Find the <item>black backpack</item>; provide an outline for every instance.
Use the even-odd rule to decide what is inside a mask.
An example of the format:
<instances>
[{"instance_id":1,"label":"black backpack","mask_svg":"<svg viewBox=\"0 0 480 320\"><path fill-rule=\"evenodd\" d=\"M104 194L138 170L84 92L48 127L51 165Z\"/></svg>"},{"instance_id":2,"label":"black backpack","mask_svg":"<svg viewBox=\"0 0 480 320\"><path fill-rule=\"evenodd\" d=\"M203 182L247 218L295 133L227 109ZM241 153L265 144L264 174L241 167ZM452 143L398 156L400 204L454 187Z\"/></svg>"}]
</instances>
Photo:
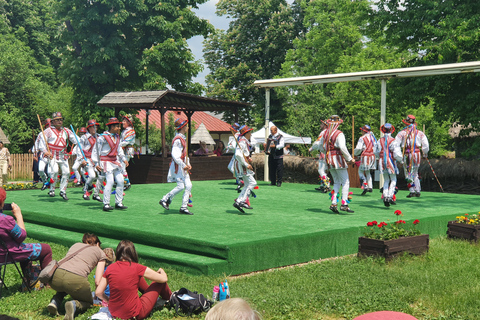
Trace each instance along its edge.
<instances>
[{"instance_id":1,"label":"black backpack","mask_svg":"<svg viewBox=\"0 0 480 320\"><path fill-rule=\"evenodd\" d=\"M193 292L185 288L181 288L181 289L174 292L172 294L169 301L171 306L175 308L175 312L180 316L189 316L193 314L199 314L208 311L212 305L212 301L206 299L204 295L196 292L197 291Z\"/></svg>"}]
</instances>

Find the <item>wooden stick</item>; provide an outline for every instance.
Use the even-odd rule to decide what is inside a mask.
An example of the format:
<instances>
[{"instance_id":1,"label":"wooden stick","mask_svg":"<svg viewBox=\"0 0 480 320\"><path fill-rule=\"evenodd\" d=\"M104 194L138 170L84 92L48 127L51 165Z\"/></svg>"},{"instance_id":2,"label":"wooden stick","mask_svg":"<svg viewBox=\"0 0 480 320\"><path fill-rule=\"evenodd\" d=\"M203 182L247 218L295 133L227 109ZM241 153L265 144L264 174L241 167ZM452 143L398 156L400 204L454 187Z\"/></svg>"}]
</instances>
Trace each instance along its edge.
<instances>
[{"instance_id":1,"label":"wooden stick","mask_svg":"<svg viewBox=\"0 0 480 320\"><path fill-rule=\"evenodd\" d=\"M44 139L48 152L51 152L49 148L49 146L45 136L43 128L39 115L37 113L37 116L39 123L42 133Z\"/></svg>"}]
</instances>

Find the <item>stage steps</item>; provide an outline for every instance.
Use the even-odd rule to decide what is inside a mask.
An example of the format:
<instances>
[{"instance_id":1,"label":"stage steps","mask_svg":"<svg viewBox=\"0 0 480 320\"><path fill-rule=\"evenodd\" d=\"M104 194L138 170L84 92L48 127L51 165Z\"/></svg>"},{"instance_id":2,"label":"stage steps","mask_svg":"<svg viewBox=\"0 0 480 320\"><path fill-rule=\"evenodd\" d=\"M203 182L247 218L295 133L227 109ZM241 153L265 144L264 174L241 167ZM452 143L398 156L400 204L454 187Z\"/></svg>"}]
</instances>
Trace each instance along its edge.
<instances>
[{"instance_id":1,"label":"stage steps","mask_svg":"<svg viewBox=\"0 0 480 320\"><path fill-rule=\"evenodd\" d=\"M219 274L214 270L217 268L223 270L228 263L226 260L199 255L160 248L142 244L138 244L133 241L140 259L154 260L158 263L158 267L169 267L192 274L202 274L206 275ZM80 242L83 236L83 233L55 228L38 224L26 223L26 227L29 237L43 241L57 243L69 247L75 243ZM109 247L115 249L122 238L114 239L105 237L100 234L97 234L102 242L102 248ZM64 257L54 257L54 259L59 260Z\"/></svg>"}]
</instances>

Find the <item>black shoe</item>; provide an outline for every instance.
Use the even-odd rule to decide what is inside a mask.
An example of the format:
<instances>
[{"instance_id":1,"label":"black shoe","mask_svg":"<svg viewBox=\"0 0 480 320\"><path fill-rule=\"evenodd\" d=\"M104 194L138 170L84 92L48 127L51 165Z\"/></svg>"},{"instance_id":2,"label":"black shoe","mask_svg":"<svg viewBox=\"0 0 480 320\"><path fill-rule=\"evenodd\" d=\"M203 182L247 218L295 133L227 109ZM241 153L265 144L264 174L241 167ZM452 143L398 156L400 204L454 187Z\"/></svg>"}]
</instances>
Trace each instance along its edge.
<instances>
[{"instance_id":1,"label":"black shoe","mask_svg":"<svg viewBox=\"0 0 480 320\"><path fill-rule=\"evenodd\" d=\"M239 205L243 208L248 209L252 209L254 208L250 206L245 202L240 202Z\"/></svg>"},{"instance_id":2,"label":"black shoe","mask_svg":"<svg viewBox=\"0 0 480 320\"><path fill-rule=\"evenodd\" d=\"M361 194L362 196L366 194L368 192L368 188L364 188L363 192Z\"/></svg>"},{"instance_id":3,"label":"black shoe","mask_svg":"<svg viewBox=\"0 0 480 320\"><path fill-rule=\"evenodd\" d=\"M237 193L240 193L241 191L241 187L242 189L243 185L238 185L236 189Z\"/></svg>"},{"instance_id":4,"label":"black shoe","mask_svg":"<svg viewBox=\"0 0 480 320\"><path fill-rule=\"evenodd\" d=\"M60 196L65 200L69 200L68 197L67 197L65 192L60 192Z\"/></svg>"},{"instance_id":5,"label":"black shoe","mask_svg":"<svg viewBox=\"0 0 480 320\"><path fill-rule=\"evenodd\" d=\"M338 205L333 205L333 204L328 208L335 213L339 214L337 213L339 213L337 206Z\"/></svg>"},{"instance_id":6,"label":"black shoe","mask_svg":"<svg viewBox=\"0 0 480 320\"><path fill-rule=\"evenodd\" d=\"M233 205L234 207L240 211L240 212L245 213L245 212L241 206L240 205L240 204L235 201Z\"/></svg>"},{"instance_id":7,"label":"black shoe","mask_svg":"<svg viewBox=\"0 0 480 320\"><path fill-rule=\"evenodd\" d=\"M410 192L408 196L407 194L407 198L411 198L416 196L417 195L413 192Z\"/></svg>"},{"instance_id":8,"label":"black shoe","mask_svg":"<svg viewBox=\"0 0 480 320\"><path fill-rule=\"evenodd\" d=\"M354 213L354 211L349 208L348 205L341 205L340 210L343 211L350 213Z\"/></svg>"},{"instance_id":9,"label":"black shoe","mask_svg":"<svg viewBox=\"0 0 480 320\"><path fill-rule=\"evenodd\" d=\"M420 197L420 192L416 192L415 195L415 197Z\"/></svg>"},{"instance_id":10,"label":"black shoe","mask_svg":"<svg viewBox=\"0 0 480 320\"><path fill-rule=\"evenodd\" d=\"M83 195L83 199L86 200L90 200L90 198L88 194L86 193Z\"/></svg>"},{"instance_id":11,"label":"black shoe","mask_svg":"<svg viewBox=\"0 0 480 320\"><path fill-rule=\"evenodd\" d=\"M277 187L281 187L282 183L283 182L277 182Z\"/></svg>"},{"instance_id":12,"label":"black shoe","mask_svg":"<svg viewBox=\"0 0 480 320\"><path fill-rule=\"evenodd\" d=\"M93 195L92 198L94 200L96 200L100 202L104 202L103 201L99 195Z\"/></svg>"},{"instance_id":13,"label":"black shoe","mask_svg":"<svg viewBox=\"0 0 480 320\"><path fill-rule=\"evenodd\" d=\"M128 208L129 207L122 205L124 204L115 204L115 209L118 209L123 210Z\"/></svg>"},{"instance_id":14,"label":"black shoe","mask_svg":"<svg viewBox=\"0 0 480 320\"><path fill-rule=\"evenodd\" d=\"M371 193L373 192L373 189L372 188L368 188L368 192Z\"/></svg>"},{"instance_id":15,"label":"black shoe","mask_svg":"<svg viewBox=\"0 0 480 320\"><path fill-rule=\"evenodd\" d=\"M169 210L169 203L166 202L168 201L164 201L163 199L159 201L159 203L164 209Z\"/></svg>"},{"instance_id":16,"label":"black shoe","mask_svg":"<svg viewBox=\"0 0 480 320\"><path fill-rule=\"evenodd\" d=\"M73 185L76 187L82 186L82 183L80 182L78 182Z\"/></svg>"},{"instance_id":17,"label":"black shoe","mask_svg":"<svg viewBox=\"0 0 480 320\"><path fill-rule=\"evenodd\" d=\"M388 200L391 205L396 205L396 201L393 200L393 198L389 198Z\"/></svg>"},{"instance_id":18,"label":"black shoe","mask_svg":"<svg viewBox=\"0 0 480 320\"><path fill-rule=\"evenodd\" d=\"M108 205L104 205L103 207L103 211L108 211L106 212L114 210L114 208L107 204Z\"/></svg>"},{"instance_id":19,"label":"black shoe","mask_svg":"<svg viewBox=\"0 0 480 320\"><path fill-rule=\"evenodd\" d=\"M187 209L189 208L180 208L179 212L182 214L192 215L194 214Z\"/></svg>"},{"instance_id":20,"label":"black shoe","mask_svg":"<svg viewBox=\"0 0 480 320\"><path fill-rule=\"evenodd\" d=\"M41 188L41 191L44 191L46 189L48 185L45 183L44 183Z\"/></svg>"},{"instance_id":21,"label":"black shoe","mask_svg":"<svg viewBox=\"0 0 480 320\"><path fill-rule=\"evenodd\" d=\"M384 198L383 201L384 199L384 206L386 207L390 207L390 203L388 198Z\"/></svg>"},{"instance_id":22,"label":"black shoe","mask_svg":"<svg viewBox=\"0 0 480 320\"><path fill-rule=\"evenodd\" d=\"M124 191L129 190L131 188L131 184L128 184L124 186Z\"/></svg>"},{"instance_id":23,"label":"black shoe","mask_svg":"<svg viewBox=\"0 0 480 320\"><path fill-rule=\"evenodd\" d=\"M54 197L55 196L55 192L52 190L51 192L50 190L48 194L50 197Z\"/></svg>"},{"instance_id":24,"label":"black shoe","mask_svg":"<svg viewBox=\"0 0 480 320\"><path fill-rule=\"evenodd\" d=\"M318 186L320 187L315 188L315 190L323 192L324 191L324 187L322 186Z\"/></svg>"}]
</instances>

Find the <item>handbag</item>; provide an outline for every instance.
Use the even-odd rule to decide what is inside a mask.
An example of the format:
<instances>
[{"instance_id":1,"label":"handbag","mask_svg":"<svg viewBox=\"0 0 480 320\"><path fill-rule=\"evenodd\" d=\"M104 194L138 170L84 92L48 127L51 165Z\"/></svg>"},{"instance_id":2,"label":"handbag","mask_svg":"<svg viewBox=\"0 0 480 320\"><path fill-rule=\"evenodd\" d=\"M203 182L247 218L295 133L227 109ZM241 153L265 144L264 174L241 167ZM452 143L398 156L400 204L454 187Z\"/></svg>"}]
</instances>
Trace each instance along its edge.
<instances>
[{"instance_id":1,"label":"handbag","mask_svg":"<svg viewBox=\"0 0 480 320\"><path fill-rule=\"evenodd\" d=\"M86 246L77 251L65 258L59 261L53 260L43 269L41 271L38 277L38 279L41 283L48 284L52 279L57 268L65 262L66 262L72 258L77 254L90 246Z\"/></svg>"}]
</instances>

